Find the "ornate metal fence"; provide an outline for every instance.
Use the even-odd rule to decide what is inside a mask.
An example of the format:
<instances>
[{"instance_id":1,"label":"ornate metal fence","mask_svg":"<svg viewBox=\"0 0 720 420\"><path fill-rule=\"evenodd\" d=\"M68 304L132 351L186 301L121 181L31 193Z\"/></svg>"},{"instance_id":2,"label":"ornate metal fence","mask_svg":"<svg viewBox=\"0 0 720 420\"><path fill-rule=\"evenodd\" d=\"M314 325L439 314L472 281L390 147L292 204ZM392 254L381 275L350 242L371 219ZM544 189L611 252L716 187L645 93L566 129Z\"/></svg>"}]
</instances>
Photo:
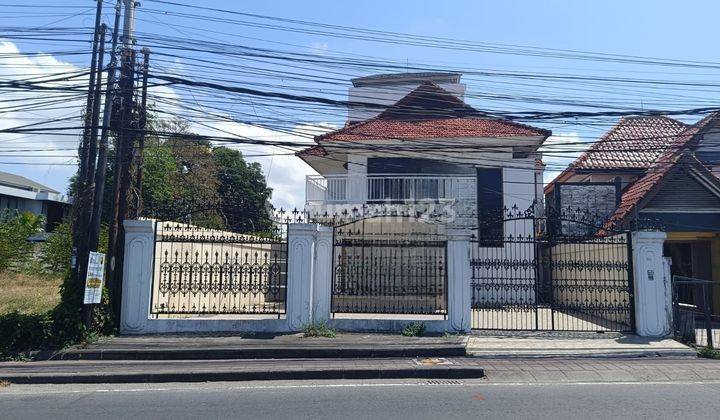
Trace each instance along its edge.
<instances>
[{"instance_id":1,"label":"ornate metal fence","mask_svg":"<svg viewBox=\"0 0 720 420\"><path fill-rule=\"evenodd\" d=\"M443 235L423 233L398 232L392 233L368 232L347 227L335 228L334 239L334 269L331 306L333 313L422 314L447 315L447 283L446 262L447 242Z\"/></svg>"},{"instance_id":2,"label":"ornate metal fence","mask_svg":"<svg viewBox=\"0 0 720 420\"><path fill-rule=\"evenodd\" d=\"M284 314L286 309L287 261L287 240L281 236L267 237L241 234L172 222L157 222L156 227L151 314L158 316L177 316L231 314Z\"/></svg>"},{"instance_id":3,"label":"ornate metal fence","mask_svg":"<svg viewBox=\"0 0 720 420\"><path fill-rule=\"evenodd\" d=\"M495 229L480 229L479 232L493 232L493 237L479 237L472 247L472 304L473 312L472 327L480 329L594 331L632 331L634 327L632 263L630 234L624 233L574 236L544 231L548 219L526 212L502 219Z\"/></svg>"}]
</instances>

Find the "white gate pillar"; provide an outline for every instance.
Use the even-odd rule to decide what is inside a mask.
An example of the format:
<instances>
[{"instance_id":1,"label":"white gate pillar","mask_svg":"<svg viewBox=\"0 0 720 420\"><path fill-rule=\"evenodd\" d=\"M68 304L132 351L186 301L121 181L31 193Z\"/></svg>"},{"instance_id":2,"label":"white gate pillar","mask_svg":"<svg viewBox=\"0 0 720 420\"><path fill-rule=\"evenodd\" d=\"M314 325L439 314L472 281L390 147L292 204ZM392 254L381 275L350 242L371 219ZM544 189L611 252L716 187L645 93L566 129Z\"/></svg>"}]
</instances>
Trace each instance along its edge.
<instances>
[{"instance_id":1,"label":"white gate pillar","mask_svg":"<svg viewBox=\"0 0 720 420\"><path fill-rule=\"evenodd\" d=\"M670 274L664 261L663 254L663 244L667 234L663 232L638 231L632 233L634 278L635 314L636 331L638 335L652 337L663 337L671 334L672 312L672 288Z\"/></svg>"},{"instance_id":2,"label":"white gate pillar","mask_svg":"<svg viewBox=\"0 0 720 420\"><path fill-rule=\"evenodd\" d=\"M333 271L333 227L319 226L318 230L315 237L315 253L313 273L313 309L312 320L316 323L322 323L328 320L331 315L331 295Z\"/></svg>"},{"instance_id":3,"label":"white gate pillar","mask_svg":"<svg viewBox=\"0 0 720 420\"><path fill-rule=\"evenodd\" d=\"M291 223L288 227L288 252L286 314L288 328L292 331L298 331L311 322L312 318L312 301L313 287L312 283L314 260L314 243L318 225L302 223Z\"/></svg>"},{"instance_id":4,"label":"white gate pillar","mask_svg":"<svg viewBox=\"0 0 720 420\"><path fill-rule=\"evenodd\" d=\"M142 332L146 329L150 312L150 296L152 288L153 268L153 255L155 236L155 222L151 220L124 220L125 238L122 287L120 333L137 333Z\"/></svg>"},{"instance_id":5,"label":"white gate pillar","mask_svg":"<svg viewBox=\"0 0 720 420\"><path fill-rule=\"evenodd\" d=\"M469 332L471 328L471 274L470 232L466 229L447 229L447 259L448 297L448 325L455 332Z\"/></svg>"}]
</instances>

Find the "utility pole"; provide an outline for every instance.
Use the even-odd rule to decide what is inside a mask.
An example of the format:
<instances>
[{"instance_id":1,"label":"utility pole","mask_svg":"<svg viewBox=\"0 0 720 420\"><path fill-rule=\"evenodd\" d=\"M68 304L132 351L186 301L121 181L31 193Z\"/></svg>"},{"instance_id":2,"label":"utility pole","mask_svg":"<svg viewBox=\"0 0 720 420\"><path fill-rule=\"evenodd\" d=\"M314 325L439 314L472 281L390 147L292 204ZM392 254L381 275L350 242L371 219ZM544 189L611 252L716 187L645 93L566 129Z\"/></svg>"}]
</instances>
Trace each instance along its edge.
<instances>
[{"instance_id":1,"label":"utility pole","mask_svg":"<svg viewBox=\"0 0 720 420\"><path fill-rule=\"evenodd\" d=\"M87 270L88 256L87 240L88 226L92 204L88 169L92 158L94 163L95 156L90 156L90 146L93 122L96 108L96 102L100 100L96 91L98 87L96 81L97 77L102 71L102 64L98 65L99 50L102 35L104 43L104 28L101 24L102 10L102 0L97 1L89 80L88 85L88 94L84 122L84 128L79 151L79 162L78 177L76 183L75 200L71 216L72 230L73 260L71 278L71 282L81 299L84 282ZM77 303L80 310L82 303L82 299Z\"/></svg>"},{"instance_id":2,"label":"utility pole","mask_svg":"<svg viewBox=\"0 0 720 420\"><path fill-rule=\"evenodd\" d=\"M150 50L146 46L142 51L143 55L143 63L141 105L139 112L139 122L138 126L139 132L138 148L136 150L136 182L135 189L138 194L135 212L135 216L139 217L142 210L142 181L143 159L143 155L145 144L145 131L147 123L147 98L148 80L149 62Z\"/></svg>"},{"instance_id":3,"label":"utility pole","mask_svg":"<svg viewBox=\"0 0 720 420\"><path fill-rule=\"evenodd\" d=\"M90 134L88 149L87 177L86 184L85 193L89 200L85 204L87 208L84 212L87 215L82 220L87 220L92 218L92 211L94 204L91 198L94 197L94 175L97 156L97 141L100 111L100 97L102 85L102 75L104 62L106 25L102 24L99 30L99 47L98 52L96 84L93 94L93 103ZM81 256L80 280L83 280L87 272L89 260L89 252L93 250L90 246L89 236L92 231L88 225L81 230L87 234L85 243L78 247ZM85 325L89 330L92 326L92 320L93 304L85 304L83 307L83 320Z\"/></svg>"},{"instance_id":4,"label":"utility pole","mask_svg":"<svg viewBox=\"0 0 720 420\"><path fill-rule=\"evenodd\" d=\"M122 40L123 46L121 56L122 60L119 84L120 94L120 111L114 171L115 175L113 186L112 215L109 229L108 258L109 262L108 285L112 300L113 311L117 320L120 318L124 248L124 229L121 223L128 217L127 204L129 193L129 189L132 184L131 171L134 137L132 131L133 112L135 108L134 99L135 53L133 49L134 42L133 38L135 11L137 4L136 0L124 0L124 20Z\"/></svg>"},{"instance_id":5,"label":"utility pole","mask_svg":"<svg viewBox=\"0 0 720 420\"><path fill-rule=\"evenodd\" d=\"M115 98L115 90L117 59L117 47L120 29L121 8L122 0L117 0L115 8L115 15L111 47L111 60L109 66L106 87L106 93L103 114L103 123L99 147L97 168L95 174L94 206L93 207L89 238L89 247L91 251L97 251L99 240L103 208L107 167L108 143L113 106Z\"/></svg>"}]
</instances>

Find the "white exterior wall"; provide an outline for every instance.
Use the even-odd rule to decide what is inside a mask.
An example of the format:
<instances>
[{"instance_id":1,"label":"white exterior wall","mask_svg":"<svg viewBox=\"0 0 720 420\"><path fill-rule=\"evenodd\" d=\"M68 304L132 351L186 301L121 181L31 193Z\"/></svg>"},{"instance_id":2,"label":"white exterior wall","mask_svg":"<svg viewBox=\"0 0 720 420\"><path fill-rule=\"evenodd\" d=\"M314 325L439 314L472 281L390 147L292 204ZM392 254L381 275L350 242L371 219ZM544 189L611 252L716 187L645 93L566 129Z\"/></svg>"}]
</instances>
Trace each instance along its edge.
<instances>
[{"instance_id":1,"label":"white exterior wall","mask_svg":"<svg viewBox=\"0 0 720 420\"><path fill-rule=\"evenodd\" d=\"M350 102L367 103L376 104L386 107L392 105L420 86L419 82L410 84L390 85L351 87L349 89L348 98ZM348 112L348 121L355 121L365 120L376 116L384 109L371 109L363 107L349 107ZM463 99L466 88L466 84L452 83L440 83L438 86L461 99Z\"/></svg>"}]
</instances>

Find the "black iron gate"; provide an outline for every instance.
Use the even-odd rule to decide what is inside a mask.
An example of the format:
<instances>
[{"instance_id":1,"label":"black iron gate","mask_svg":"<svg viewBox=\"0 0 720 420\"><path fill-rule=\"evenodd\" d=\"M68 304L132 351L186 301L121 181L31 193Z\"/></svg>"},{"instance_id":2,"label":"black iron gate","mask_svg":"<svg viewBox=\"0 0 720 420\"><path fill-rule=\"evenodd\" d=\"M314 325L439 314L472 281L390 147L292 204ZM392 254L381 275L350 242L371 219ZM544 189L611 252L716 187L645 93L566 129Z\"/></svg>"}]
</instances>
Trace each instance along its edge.
<instances>
[{"instance_id":1,"label":"black iron gate","mask_svg":"<svg viewBox=\"0 0 720 420\"><path fill-rule=\"evenodd\" d=\"M359 221L335 227L333 242L333 278L331 308L333 313L417 314L447 315L447 283L446 262L447 242L444 235L429 231L417 232L413 224L397 224L392 219L382 218L371 222Z\"/></svg>"},{"instance_id":2,"label":"black iron gate","mask_svg":"<svg viewBox=\"0 0 720 420\"><path fill-rule=\"evenodd\" d=\"M506 212L506 217L479 228L477 238L472 245L472 327L476 329L518 330L609 331L634 331L633 287L631 239L629 232L609 232L590 227L587 223L557 219L554 223L546 217L537 217L531 212L516 213Z\"/></svg>"}]
</instances>

